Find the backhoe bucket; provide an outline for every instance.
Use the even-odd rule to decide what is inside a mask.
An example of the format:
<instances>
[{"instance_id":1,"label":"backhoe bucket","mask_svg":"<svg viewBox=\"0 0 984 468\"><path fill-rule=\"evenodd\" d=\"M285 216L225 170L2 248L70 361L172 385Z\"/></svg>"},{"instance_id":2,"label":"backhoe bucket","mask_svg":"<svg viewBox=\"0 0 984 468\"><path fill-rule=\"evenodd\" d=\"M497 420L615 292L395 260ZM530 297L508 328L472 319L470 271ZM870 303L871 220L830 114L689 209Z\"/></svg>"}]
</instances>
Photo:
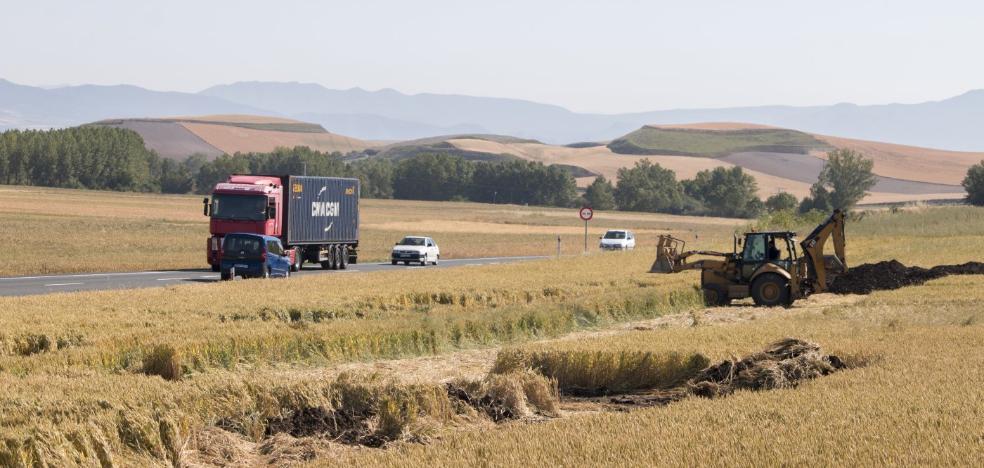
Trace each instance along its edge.
<instances>
[{"instance_id":1,"label":"backhoe bucket","mask_svg":"<svg viewBox=\"0 0 984 468\"><path fill-rule=\"evenodd\" d=\"M679 262L679 254L686 242L668 235L660 235L657 246L657 256L649 271L652 273L671 273L675 271L675 267Z\"/></svg>"}]
</instances>

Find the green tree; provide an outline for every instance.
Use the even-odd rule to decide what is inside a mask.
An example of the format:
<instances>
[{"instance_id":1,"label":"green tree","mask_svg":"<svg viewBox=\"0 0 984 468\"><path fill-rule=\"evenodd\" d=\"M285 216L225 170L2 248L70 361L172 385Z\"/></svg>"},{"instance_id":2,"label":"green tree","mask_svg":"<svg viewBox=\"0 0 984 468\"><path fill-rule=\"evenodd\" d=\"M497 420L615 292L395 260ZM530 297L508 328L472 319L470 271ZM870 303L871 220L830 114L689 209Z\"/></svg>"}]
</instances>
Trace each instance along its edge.
<instances>
[{"instance_id":1,"label":"green tree","mask_svg":"<svg viewBox=\"0 0 984 468\"><path fill-rule=\"evenodd\" d=\"M749 218L757 216L763 207L757 196L757 183L753 177L745 173L741 167L736 166L730 168L718 167L711 170L705 170L698 172L694 179L683 182L686 194L700 202L705 207L706 213L717 216Z\"/></svg>"},{"instance_id":2,"label":"green tree","mask_svg":"<svg viewBox=\"0 0 984 468\"><path fill-rule=\"evenodd\" d=\"M675 173L671 170L663 168L658 164L651 163L647 158L639 161L631 168L619 168L618 173L618 181L614 194L617 206L620 210L675 213L681 213L684 209L686 196L681 185L675 178Z\"/></svg>"},{"instance_id":3,"label":"green tree","mask_svg":"<svg viewBox=\"0 0 984 468\"><path fill-rule=\"evenodd\" d=\"M813 211L829 212L833 210L832 198L830 193L822 183L818 182L812 185L810 191L810 196L806 197L801 201L798 211L803 214Z\"/></svg>"},{"instance_id":4,"label":"green tree","mask_svg":"<svg viewBox=\"0 0 984 468\"><path fill-rule=\"evenodd\" d=\"M612 210L615 206L615 202L614 187L603 175L599 175L587 188L584 196L588 205L598 210Z\"/></svg>"},{"instance_id":5,"label":"green tree","mask_svg":"<svg viewBox=\"0 0 984 468\"><path fill-rule=\"evenodd\" d=\"M447 200L461 196L471 178L473 166L461 157L443 154L425 154L406 159L398 164L393 180L393 186L394 198L401 199L432 200Z\"/></svg>"},{"instance_id":6,"label":"green tree","mask_svg":"<svg viewBox=\"0 0 984 468\"><path fill-rule=\"evenodd\" d=\"M828 153L828 159L818 178L818 183L830 192L830 207L845 209L852 207L864 197L867 191L875 185L876 179L872 171L873 167L873 161L865 158L858 152L847 149L840 149Z\"/></svg>"},{"instance_id":7,"label":"green tree","mask_svg":"<svg viewBox=\"0 0 984 468\"><path fill-rule=\"evenodd\" d=\"M967 193L967 202L977 206L984 206L984 161L970 167L962 184Z\"/></svg>"},{"instance_id":8,"label":"green tree","mask_svg":"<svg viewBox=\"0 0 984 468\"><path fill-rule=\"evenodd\" d=\"M790 211L796 209L798 205L798 199L793 195L785 192L781 192L769 197L765 202L765 206L770 213L785 211Z\"/></svg>"}]
</instances>

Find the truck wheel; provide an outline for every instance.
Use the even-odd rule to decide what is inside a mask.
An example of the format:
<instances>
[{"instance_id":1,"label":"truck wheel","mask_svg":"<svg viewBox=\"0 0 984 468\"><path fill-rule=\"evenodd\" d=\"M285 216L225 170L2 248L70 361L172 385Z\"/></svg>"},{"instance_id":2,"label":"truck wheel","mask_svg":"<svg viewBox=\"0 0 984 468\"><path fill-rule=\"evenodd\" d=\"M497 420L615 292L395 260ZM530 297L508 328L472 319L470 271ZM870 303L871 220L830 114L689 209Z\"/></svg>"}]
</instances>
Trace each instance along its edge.
<instances>
[{"instance_id":1,"label":"truck wheel","mask_svg":"<svg viewBox=\"0 0 984 468\"><path fill-rule=\"evenodd\" d=\"M398 264L398 261L396 260L391 260L391 265L395 265L394 266Z\"/></svg>"},{"instance_id":2,"label":"truck wheel","mask_svg":"<svg viewBox=\"0 0 984 468\"><path fill-rule=\"evenodd\" d=\"M298 271L302 269L303 261L303 252L300 247L296 247L292 250L294 250L294 261L290 268L290 271L294 272Z\"/></svg>"},{"instance_id":3,"label":"truck wheel","mask_svg":"<svg viewBox=\"0 0 984 468\"><path fill-rule=\"evenodd\" d=\"M337 245L332 245L330 252L331 270L338 270L339 266L339 250Z\"/></svg>"},{"instance_id":4,"label":"truck wheel","mask_svg":"<svg viewBox=\"0 0 984 468\"><path fill-rule=\"evenodd\" d=\"M210 267L211 271L214 272L220 272L221 268L220 264L211 264Z\"/></svg>"},{"instance_id":5,"label":"truck wheel","mask_svg":"<svg viewBox=\"0 0 984 468\"><path fill-rule=\"evenodd\" d=\"M262 272L262 278L266 279L270 278L270 270L268 266L264 265Z\"/></svg>"},{"instance_id":6,"label":"truck wheel","mask_svg":"<svg viewBox=\"0 0 984 468\"><path fill-rule=\"evenodd\" d=\"M410 261L404 261L404 263L403 261L404 265L408 266L410 263Z\"/></svg>"},{"instance_id":7,"label":"truck wheel","mask_svg":"<svg viewBox=\"0 0 984 468\"><path fill-rule=\"evenodd\" d=\"M339 269L343 270L347 269L348 261L348 246L341 246L339 250L339 259L338 263Z\"/></svg>"},{"instance_id":8,"label":"truck wheel","mask_svg":"<svg viewBox=\"0 0 984 468\"><path fill-rule=\"evenodd\" d=\"M225 281L231 280L232 278L231 273L230 271L220 272L220 280Z\"/></svg>"},{"instance_id":9,"label":"truck wheel","mask_svg":"<svg viewBox=\"0 0 984 468\"><path fill-rule=\"evenodd\" d=\"M765 274L755 279L751 287L751 294L754 301L757 306L771 307L788 305L790 293L788 281L784 278L776 274Z\"/></svg>"}]
</instances>

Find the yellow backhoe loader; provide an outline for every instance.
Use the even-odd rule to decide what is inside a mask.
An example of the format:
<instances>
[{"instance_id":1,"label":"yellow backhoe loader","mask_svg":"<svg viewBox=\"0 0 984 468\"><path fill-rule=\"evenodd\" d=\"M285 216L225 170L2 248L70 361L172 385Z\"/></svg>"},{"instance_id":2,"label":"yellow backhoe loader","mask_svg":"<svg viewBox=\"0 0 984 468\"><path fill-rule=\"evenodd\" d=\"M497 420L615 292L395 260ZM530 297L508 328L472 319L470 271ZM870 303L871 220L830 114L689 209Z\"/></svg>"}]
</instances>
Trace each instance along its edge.
<instances>
[{"instance_id":1,"label":"yellow backhoe loader","mask_svg":"<svg viewBox=\"0 0 984 468\"><path fill-rule=\"evenodd\" d=\"M660 235L657 247L657 257L650 271L654 273L671 273L689 270L701 270L701 288L707 305L727 305L734 299L752 297L757 306L790 306L794 300L825 291L837 275L847 271L845 256L844 213L836 209L828 219L816 227L799 245L803 255L798 255L795 233L786 231L746 232L743 240L735 234L733 253L694 250L684 251L685 241L668 235ZM824 245L833 236L834 255L824 255ZM691 256L708 256L716 258L688 261Z\"/></svg>"}]
</instances>

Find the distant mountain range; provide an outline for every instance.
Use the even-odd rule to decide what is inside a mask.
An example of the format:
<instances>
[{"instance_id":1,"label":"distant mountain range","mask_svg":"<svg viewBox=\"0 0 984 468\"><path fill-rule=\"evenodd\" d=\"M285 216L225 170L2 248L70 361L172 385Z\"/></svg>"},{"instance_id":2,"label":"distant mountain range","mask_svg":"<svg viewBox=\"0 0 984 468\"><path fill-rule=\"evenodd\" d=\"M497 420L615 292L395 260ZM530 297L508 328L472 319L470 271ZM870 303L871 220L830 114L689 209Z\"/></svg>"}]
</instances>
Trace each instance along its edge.
<instances>
[{"instance_id":1,"label":"distant mountain range","mask_svg":"<svg viewBox=\"0 0 984 468\"><path fill-rule=\"evenodd\" d=\"M151 117L215 114L249 114L294 118L323 125L329 131L358 138L376 140L402 140L457 133L501 134L553 143L610 140L647 124L674 124L717 121L745 122L777 126L815 133L953 150L984 151L984 132L979 131L984 118L984 89L940 101L912 104L808 106L769 106L711 109L681 109L611 115L576 113L558 106L513 99L434 94L407 95L391 89L368 91L360 89L334 90L315 84L259 82L242 82L212 87L198 93L160 92L129 85L107 86L84 85L49 89L20 85L0 79L0 129L65 127L111 118Z\"/></svg>"}]
</instances>

